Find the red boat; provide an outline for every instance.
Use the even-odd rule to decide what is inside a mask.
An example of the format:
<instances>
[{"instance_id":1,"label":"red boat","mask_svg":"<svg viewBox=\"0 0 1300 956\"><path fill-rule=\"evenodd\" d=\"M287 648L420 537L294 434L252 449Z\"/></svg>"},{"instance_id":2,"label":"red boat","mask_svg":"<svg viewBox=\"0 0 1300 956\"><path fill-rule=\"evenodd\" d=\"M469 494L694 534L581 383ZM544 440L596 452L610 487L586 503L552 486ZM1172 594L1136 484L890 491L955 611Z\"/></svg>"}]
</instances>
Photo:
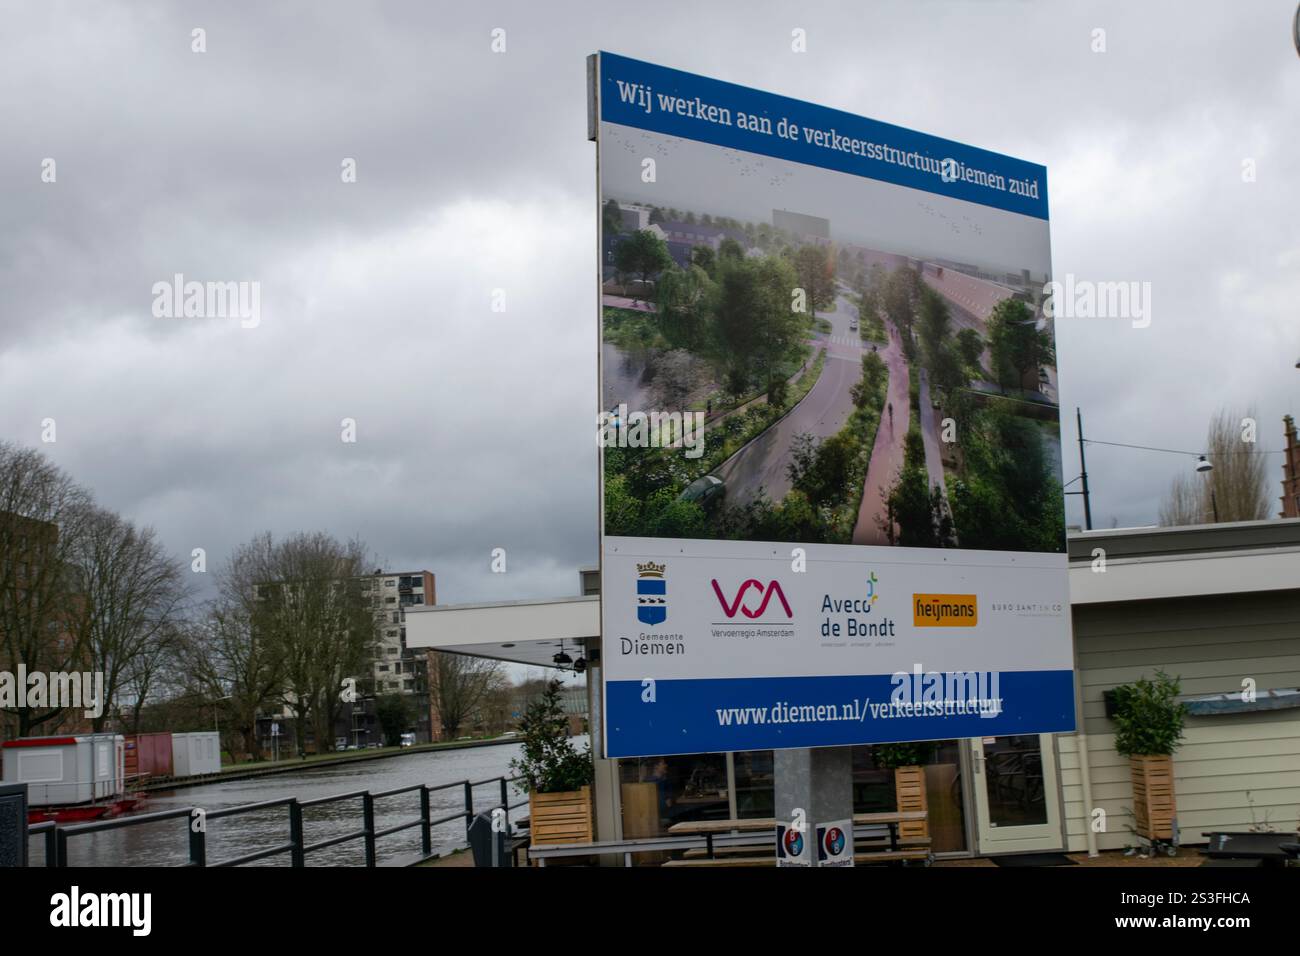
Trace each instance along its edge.
<instances>
[{"instance_id":1,"label":"red boat","mask_svg":"<svg viewBox=\"0 0 1300 956\"><path fill-rule=\"evenodd\" d=\"M125 746L123 735L114 733L88 733L57 736L21 738L0 743L0 754L3 758L3 771L0 776L5 783L26 783L29 824L51 821L58 823L86 822L119 815L135 808L143 798L126 793Z\"/></svg>"},{"instance_id":2,"label":"red boat","mask_svg":"<svg viewBox=\"0 0 1300 956\"><path fill-rule=\"evenodd\" d=\"M119 815L134 810L143 800L139 797L127 797L108 803L100 803L66 806L29 807L28 818L29 825L50 821L60 824L80 823Z\"/></svg>"}]
</instances>

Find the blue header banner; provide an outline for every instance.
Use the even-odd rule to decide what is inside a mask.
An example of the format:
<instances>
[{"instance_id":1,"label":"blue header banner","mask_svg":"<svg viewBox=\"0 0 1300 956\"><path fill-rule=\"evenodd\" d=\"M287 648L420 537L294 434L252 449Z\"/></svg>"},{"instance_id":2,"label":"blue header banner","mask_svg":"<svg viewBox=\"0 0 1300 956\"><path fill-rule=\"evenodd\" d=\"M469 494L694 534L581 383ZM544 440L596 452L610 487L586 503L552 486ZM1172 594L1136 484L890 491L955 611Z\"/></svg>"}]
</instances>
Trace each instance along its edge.
<instances>
[{"instance_id":1,"label":"blue header banner","mask_svg":"<svg viewBox=\"0 0 1300 956\"><path fill-rule=\"evenodd\" d=\"M950 197L1045 220L1048 216L1046 170L1043 166L845 112L604 52L600 54L600 113L603 121L815 166Z\"/></svg>"}]
</instances>

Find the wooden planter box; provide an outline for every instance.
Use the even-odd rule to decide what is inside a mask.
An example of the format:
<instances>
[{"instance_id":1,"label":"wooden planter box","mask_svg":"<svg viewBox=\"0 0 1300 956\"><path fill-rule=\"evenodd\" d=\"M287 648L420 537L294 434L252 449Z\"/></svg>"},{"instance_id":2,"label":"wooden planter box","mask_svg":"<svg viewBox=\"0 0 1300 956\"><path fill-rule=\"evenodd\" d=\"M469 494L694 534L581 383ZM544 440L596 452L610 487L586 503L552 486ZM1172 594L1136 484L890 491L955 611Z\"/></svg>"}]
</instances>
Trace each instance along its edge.
<instances>
[{"instance_id":1,"label":"wooden planter box","mask_svg":"<svg viewBox=\"0 0 1300 956\"><path fill-rule=\"evenodd\" d=\"M1173 836L1173 824L1176 814L1172 757L1165 755L1134 755L1129 758L1134 801L1135 828L1138 834L1151 840L1171 840Z\"/></svg>"},{"instance_id":2,"label":"wooden planter box","mask_svg":"<svg viewBox=\"0 0 1300 956\"><path fill-rule=\"evenodd\" d=\"M579 791L531 794L529 804L529 821L530 845L590 842L594 840L593 812L590 786L585 786Z\"/></svg>"},{"instance_id":3,"label":"wooden planter box","mask_svg":"<svg viewBox=\"0 0 1300 956\"><path fill-rule=\"evenodd\" d=\"M926 777L924 768L919 766L896 767L894 774L897 808L899 812L918 811L928 811L928 801L926 789ZM899 839L929 839L928 819L899 823Z\"/></svg>"}]
</instances>

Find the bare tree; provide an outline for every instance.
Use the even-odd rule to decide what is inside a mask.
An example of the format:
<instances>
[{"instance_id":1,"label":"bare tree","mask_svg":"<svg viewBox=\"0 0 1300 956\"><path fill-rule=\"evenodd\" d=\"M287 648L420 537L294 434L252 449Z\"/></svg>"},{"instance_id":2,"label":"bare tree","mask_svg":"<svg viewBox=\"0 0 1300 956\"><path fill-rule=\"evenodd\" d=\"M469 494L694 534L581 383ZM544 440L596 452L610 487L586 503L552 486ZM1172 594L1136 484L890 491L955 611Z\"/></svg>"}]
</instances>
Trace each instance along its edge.
<instances>
[{"instance_id":1,"label":"bare tree","mask_svg":"<svg viewBox=\"0 0 1300 956\"><path fill-rule=\"evenodd\" d=\"M125 667L121 684L121 697L129 702L129 717L123 720L131 733L140 734L144 707L152 701L183 692L180 667L184 636L188 621L170 621L167 626L157 631L153 637Z\"/></svg>"},{"instance_id":2,"label":"bare tree","mask_svg":"<svg viewBox=\"0 0 1300 956\"><path fill-rule=\"evenodd\" d=\"M102 712L91 720L95 731L101 731L112 716L124 682L145 656L158 651L157 645L170 637L188 594L181 565L166 551L151 528L138 529L115 513L96 508L89 511L72 557L78 599L75 625L95 671L104 674Z\"/></svg>"},{"instance_id":3,"label":"bare tree","mask_svg":"<svg viewBox=\"0 0 1300 956\"><path fill-rule=\"evenodd\" d=\"M282 681L278 656L268 640L261 638L253 628L251 617L239 603L222 598L209 606L207 614L181 633L179 649L187 694L201 705L211 705L225 716L224 729L243 746L228 748L232 754L243 751L258 760L261 756L257 727L257 715L266 705L279 701Z\"/></svg>"},{"instance_id":4,"label":"bare tree","mask_svg":"<svg viewBox=\"0 0 1300 956\"><path fill-rule=\"evenodd\" d=\"M39 452L0 441L0 666L12 671L21 663L30 671L82 671L86 663L85 642L72 624L79 603L71 570L89 508L89 494ZM47 723L57 726L65 712L61 707L16 707L2 711L15 725L20 737Z\"/></svg>"},{"instance_id":5,"label":"bare tree","mask_svg":"<svg viewBox=\"0 0 1300 956\"><path fill-rule=\"evenodd\" d=\"M488 699L505 684L504 670L500 662L489 659L434 651L430 653L429 670L430 701L441 722L443 740L452 740L457 737L461 728Z\"/></svg>"},{"instance_id":6,"label":"bare tree","mask_svg":"<svg viewBox=\"0 0 1300 956\"><path fill-rule=\"evenodd\" d=\"M1246 437L1253 437L1253 428L1243 423L1256 421L1255 409L1247 409L1244 414L1222 408L1211 421L1207 430L1206 457L1213 469L1207 473L1183 474L1174 479L1160 507L1159 520L1162 525L1181 525L1207 523L1217 520L1221 522L1260 520L1268 517L1270 503L1268 489L1266 456Z\"/></svg>"},{"instance_id":7,"label":"bare tree","mask_svg":"<svg viewBox=\"0 0 1300 956\"><path fill-rule=\"evenodd\" d=\"M259 596L253 618L253 628L270 641L279 660L284 681L283 701L294 715L297 732L301 735L310 721L319 753L333 748L334 726L343 707L341 692L345 679L358 676L367 652L376 639L378 623L370 597L362 589L367 562L364 545L360 541L341 542L326 533L297 533L276 544L267 533L250 544L259 578L256 585Z\"/></svg>"}]
</instances>

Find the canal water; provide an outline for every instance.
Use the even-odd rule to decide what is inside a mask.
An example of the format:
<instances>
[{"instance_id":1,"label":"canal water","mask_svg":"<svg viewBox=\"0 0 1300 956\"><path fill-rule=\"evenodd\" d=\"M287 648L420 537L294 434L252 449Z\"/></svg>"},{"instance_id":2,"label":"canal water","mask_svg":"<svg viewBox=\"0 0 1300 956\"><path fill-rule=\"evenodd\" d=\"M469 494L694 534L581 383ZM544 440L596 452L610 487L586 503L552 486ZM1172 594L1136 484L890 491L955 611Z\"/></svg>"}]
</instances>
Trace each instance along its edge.
<instances>
[{"instance_id":1,"label":"canal water","mask_svg":"<svg viewBox=\"0 0 1300 956\"><path fill-rule=\"evenodd\" d=\"M424 783L432 786L512 775L508 763L521 752L519 743L407 754L240 781L218 782L150 794L137 814L190 806L214 809L291 797L306 800L364 790L375 792ZM188 862L188 819L180 818L70 837L67 845L70 866L178 866ZM210 864L289 842L288 809L284 806L207 822L207 859ZM304 809L304 838L307 845L362 829L362 801L359 797ZM420 817L419 791L375 800L375 823L377 831ZM416 827L377 840L377 859L380 866L408 860L420 850L420 829ZM307 854L307 866L364 866L364 841L359 839ZM464 811L464 787L458 786L430 793L431 819ZM433 848L465 844L463 818L433 828ZM474 807L487 808L500 802L500 783L495 781L474 789ZM38 836L30 840L31 866L44 865L44 840ZM290 856L286 853L250 865L289 866ZM525 799L522 793L512 786L510 803ZM511 821L528 813L525 805L511 812ZM581 748L586 738L573 741Z\"/></svg>"}]
</instances>

